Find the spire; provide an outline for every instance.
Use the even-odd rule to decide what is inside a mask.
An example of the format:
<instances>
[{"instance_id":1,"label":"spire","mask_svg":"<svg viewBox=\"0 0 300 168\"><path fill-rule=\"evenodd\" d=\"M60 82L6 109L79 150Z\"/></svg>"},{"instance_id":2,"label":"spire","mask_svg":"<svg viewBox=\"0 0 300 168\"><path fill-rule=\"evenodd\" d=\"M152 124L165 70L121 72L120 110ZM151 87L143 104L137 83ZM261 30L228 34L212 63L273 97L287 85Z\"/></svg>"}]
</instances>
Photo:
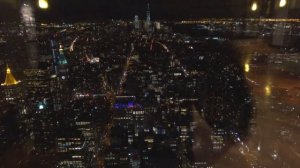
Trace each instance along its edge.
<instances>
[{"instance_id":1,"label":"spire","mask_svg":"<svg viewBox=\"0 0 300 168\"><path fill-rule=\"evenodd\" d=\"M146 16L146 21L150 23L151 22L151 18L150 7L150 3L147 3L147 7Z\"/></svg>"},{"instance_id":2,"label":"spire","mask_svg":"<svg viewBox=\"0 0 300 168\"><path fill-rule=\"evenodd\" d=\"M5 86L16 85L21 81L17 81L12 74L10 68L9 69L8 64L6 70L6 75L5 82L0 85Z\"/></svg>"},{"instance_id":3,"label":"spire","mask_svg":"<svg viewBox=\"0 0 300 168\"><path fill-rule=\"evenodd\" d=\"M59 56L59 65L64 65L68 63L66 58L64 54L63 46L61 45L60 44L59 53L60 53Z\"/></svg>"}]
</instances>

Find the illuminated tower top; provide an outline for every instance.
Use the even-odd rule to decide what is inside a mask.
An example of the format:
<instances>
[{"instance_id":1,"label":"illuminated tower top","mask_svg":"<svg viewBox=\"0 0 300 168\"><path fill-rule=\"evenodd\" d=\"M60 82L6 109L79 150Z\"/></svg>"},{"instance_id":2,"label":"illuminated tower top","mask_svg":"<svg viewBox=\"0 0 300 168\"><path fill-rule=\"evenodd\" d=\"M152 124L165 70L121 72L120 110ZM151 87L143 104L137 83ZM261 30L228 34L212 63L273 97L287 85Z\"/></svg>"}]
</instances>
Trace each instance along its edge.
<instances>
[{"instance_id":1,"label":"illuminated tower top","mask_svg":"<svg viewBox=\"0 0 300 168\"><path fill-rule=\"evenodd\" d=\"M63 46L61 45L60 44L59 53L59 65L64 65L68 63L66 58L64 54Z\"/></svg>"},{"instance_id":2,"label":"illuminated tower top","mask_svg":"<svg viewBox=\"0 0 300 168\"><path fill-rule=\"evenodd\" d=\"M9 67L7 65L6 74L5 82L0 85L5 86L17 85L17 84L21 82L19 81L17 81L14 76L13 76Z\"/></svg>"},{"instance_id":3,"label":"illuminated tower top","mask_svg":"<svg viewBox=\"0 0 300 168\"><path fill-rule=\"evenodd\" d=\"M149 24L151 20L150 8L150 4L148 2L147 6L146 19L146 20Z\"/></svg>"}]
</instances>

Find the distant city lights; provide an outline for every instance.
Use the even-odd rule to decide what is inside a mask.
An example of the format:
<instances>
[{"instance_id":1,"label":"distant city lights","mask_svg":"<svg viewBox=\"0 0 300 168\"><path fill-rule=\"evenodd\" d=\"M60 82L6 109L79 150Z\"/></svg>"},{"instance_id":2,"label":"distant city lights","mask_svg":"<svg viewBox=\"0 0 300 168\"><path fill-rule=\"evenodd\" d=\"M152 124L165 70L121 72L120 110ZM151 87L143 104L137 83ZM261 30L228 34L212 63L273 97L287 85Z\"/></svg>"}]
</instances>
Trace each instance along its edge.
<instances>
[{"instance_id":1,"label":"distant city lights","mask_svg":"<svg viewBox=\"0 0 300 168\"><path fill-rule=\"evenodd\" d=\"M133 108L135 107L135 103L133 102L129 102L127 103L118 103L114 104L114 108L118 109Z\"/></svg>"},{"instance_id":2,"label":"distant city lights","mask_svg":"<svg viewBox=\"0 0 300 168\"><path fill-rule=\"evenodd\" d=\"M42 9L48 9L49 5L48 6L48 1L46 0L39 0L38 3L39 7Z\"/></svg>"}]
</instances>

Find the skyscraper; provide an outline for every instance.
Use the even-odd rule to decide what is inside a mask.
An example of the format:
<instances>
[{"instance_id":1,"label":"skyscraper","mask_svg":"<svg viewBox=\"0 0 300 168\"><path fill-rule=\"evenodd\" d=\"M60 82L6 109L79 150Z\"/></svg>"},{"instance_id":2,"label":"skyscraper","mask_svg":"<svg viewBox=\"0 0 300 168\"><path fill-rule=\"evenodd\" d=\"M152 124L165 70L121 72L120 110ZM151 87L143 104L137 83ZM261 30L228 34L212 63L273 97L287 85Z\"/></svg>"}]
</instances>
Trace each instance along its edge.
<instances>
[{"instance_id":1,"label":"skyscraper","mask_svg":"<svg viewBox=\"0 0 300 168\"><path fill-rule=\"evenodd\" d=\"M14 105L6 103L1 103L0 106L0 154L2 157L4 153L7 152L7 149L11 149L10 148L13 143L19 142L21 135L19 122L19 116L17 108Z\"/></svg>"},{"instance_id":2,"label":"skyscraper","mask_svg":"<svg viewBox=\"0 0 300 168\"><path fill-rule=\"evenodd\" d=\"M146 22L150 23L151 21L151 16L150 9L150 5L148 2L147 7L146 18Z\"/></svg>"},{"instance_id":3,"label":"skyscraper","mask_svg":"<svg viewBox=\"0 0 300 168\"><path fill-rule=\"evenodd\" d=\"M149 3L148 3L147 5L146 18L144 25L144 27L146 31L150 31L151 21L150 5Z\"/></svg>"},{"instance_id":4,"label":"skyscraper","mask_svg":"<svg viewBox=\"0 0 300 168\"><path fill-rule=\"evenodd\" d=\"M6 72L6 77L4 83L1 84L3 88L5 99L7 102L14 103L18 103L14 101L21 97L20 93L19 86L20 81L17 81L11 72L11 70L7 65Z\"/></svg>"},{"instance_id":5,"label":"skyscraper","mask_svg":"<svg viewBox=\"0 0 300 168\"><path fill-rule=\"evenodd\" d=\"M140 27L140 22L139 24L140 20L139 22L139 16L137 15L135 15L134 20L134 27L135 29L139 29Z\"/></svg>"},{"instance_id":6,"label":"skyscraper","mask_svg":"<svg viewBox=\"0 0 300 168\"><path fill-rule=\"evenodd\" d=\"M53 64L53 68L52 68L50 85L52 94L53 104L54 111L58 111L62 109L63 100L67 94L67 89L64 88L68 81L68 71L69 71L68 67L68 63L64 53L63 46L58 44L55 40L51 40L52 54Z\"/></svg>"},{"instance_id":7,"label":"skyscraper","mask_svg":"<svg viewBox=\"0 0 300 168\"><path fill-rule=\"evenodd\" d=\"M37 151L46 152L53 148L55 144L55 140L54 133L55 125L53 116L55 115L53 112L53 101L51 98L49 75L46 71L39 69L28 69L24 71L26 77L24 83L26 90L25 97L26 103L25 101L26 106L28 113L28 117L30 120L31 133L31 137L34 141L34 146Z\"/></svg>"},{"instance_id":8,"label":"skyscraper","mask_svg":"<svg viewBox=\"0 0 300 168\"><path fill-rule=\"evenodd\" d=\"M85 145L84 139L81 132L75 128L77 127L73 125L72 126L68 126L72 124L68 123L62 123L58 128L58 130L56 136L56 150L58 154L60 157L57 163L57 167L62 168L67 167L82 168L86 167L84 163L85 158L86 156L84 150L87 145Z\"/></svg>"},{"instance_id":9,"label":"skyscraper","mask_svg":"<svg viewBox=\"0 0 300 168\"><path fill-rule=\"evenodd\" d=\"M0 154L6 150L9 146L11 144L21 139L18 138L22 137L19 120L20 116L20 114L18 110L18 106L20 106L21 98L22 96L20 88L20 81L17 81L11 72L10 68L7 65L6 71L6 75L4 83L1 84L4 96L4 102L1 102L0 109Z\"/></svg>"}]
</instances>

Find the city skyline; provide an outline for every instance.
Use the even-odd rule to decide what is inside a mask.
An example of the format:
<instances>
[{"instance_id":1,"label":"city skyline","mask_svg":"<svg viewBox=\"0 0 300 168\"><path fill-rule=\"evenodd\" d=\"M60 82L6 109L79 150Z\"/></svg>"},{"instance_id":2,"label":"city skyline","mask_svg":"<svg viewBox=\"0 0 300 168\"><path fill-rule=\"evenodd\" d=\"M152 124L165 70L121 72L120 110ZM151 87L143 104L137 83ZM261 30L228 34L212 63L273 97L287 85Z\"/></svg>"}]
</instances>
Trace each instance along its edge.
<instances>
[{"instance_id":1,"label":"city skyline","mask_svg":"<svg viewBox=\"0 0 300 168\"><path fill-rule=\"evenodd\" d=\"M9 17L18 21L0 21L0 167L9 168L136 168L216 168L233 167L254 168L266 167L279 168L299 167L300 161L300 57L300 17L294 14L300 14L300 0L254 0L240 1L236 5L236 0L222 1L201 1L189 0L185 2L153 0L149 3L135 0L115 0L110 2L102 0L79 1L29 0L0 0L0 2L13 5L19 16L5 16L1 13L1 18ZM189 9L188 15L182 13ZM4 7L3 12L10 10Z\"/></svg>"},{"instance_id":2,"label":"city skyline","mask_svg":"<svg viewBox=\"0 0 300 168\"><path fill-rule=\"evenodd\" d=\"M111 1L95 0L90 0L86 2L65 0L65 1L48 1L49 7L45 10L38 8L38 1L34 0L27 0L27 2L31 2L38 21L61 22L99 21L110 19L132 19L135 15L139 15L142 18L146 18L146 14L144 12L147 8L147 3L151 3L151 12L153 17L157 20L179 20L190 19L213 18L231 18L254 17L277 17L272 10L278 10L279 1L273 0L261 0L257 1L243 0L242 1L238 0L222 1L215 0L209 1L203 0L199 1L195 0L184 1L176 0L166 0L162 1L154 0L150 1L146 0L142 1L138 0L115 0ZM21 0L1 0L0 2L1 12L0 19L4 21L19 21L19 9L22 2ZM288 3L288 8L295 9L300 9L300 4L292 2L293 3ZM299 15L291 10L290 15L283 18L294 18L299 17ZM257 11L253 12L251 8L254 2L257 3Z\"/></svg>"}]
</instances>

